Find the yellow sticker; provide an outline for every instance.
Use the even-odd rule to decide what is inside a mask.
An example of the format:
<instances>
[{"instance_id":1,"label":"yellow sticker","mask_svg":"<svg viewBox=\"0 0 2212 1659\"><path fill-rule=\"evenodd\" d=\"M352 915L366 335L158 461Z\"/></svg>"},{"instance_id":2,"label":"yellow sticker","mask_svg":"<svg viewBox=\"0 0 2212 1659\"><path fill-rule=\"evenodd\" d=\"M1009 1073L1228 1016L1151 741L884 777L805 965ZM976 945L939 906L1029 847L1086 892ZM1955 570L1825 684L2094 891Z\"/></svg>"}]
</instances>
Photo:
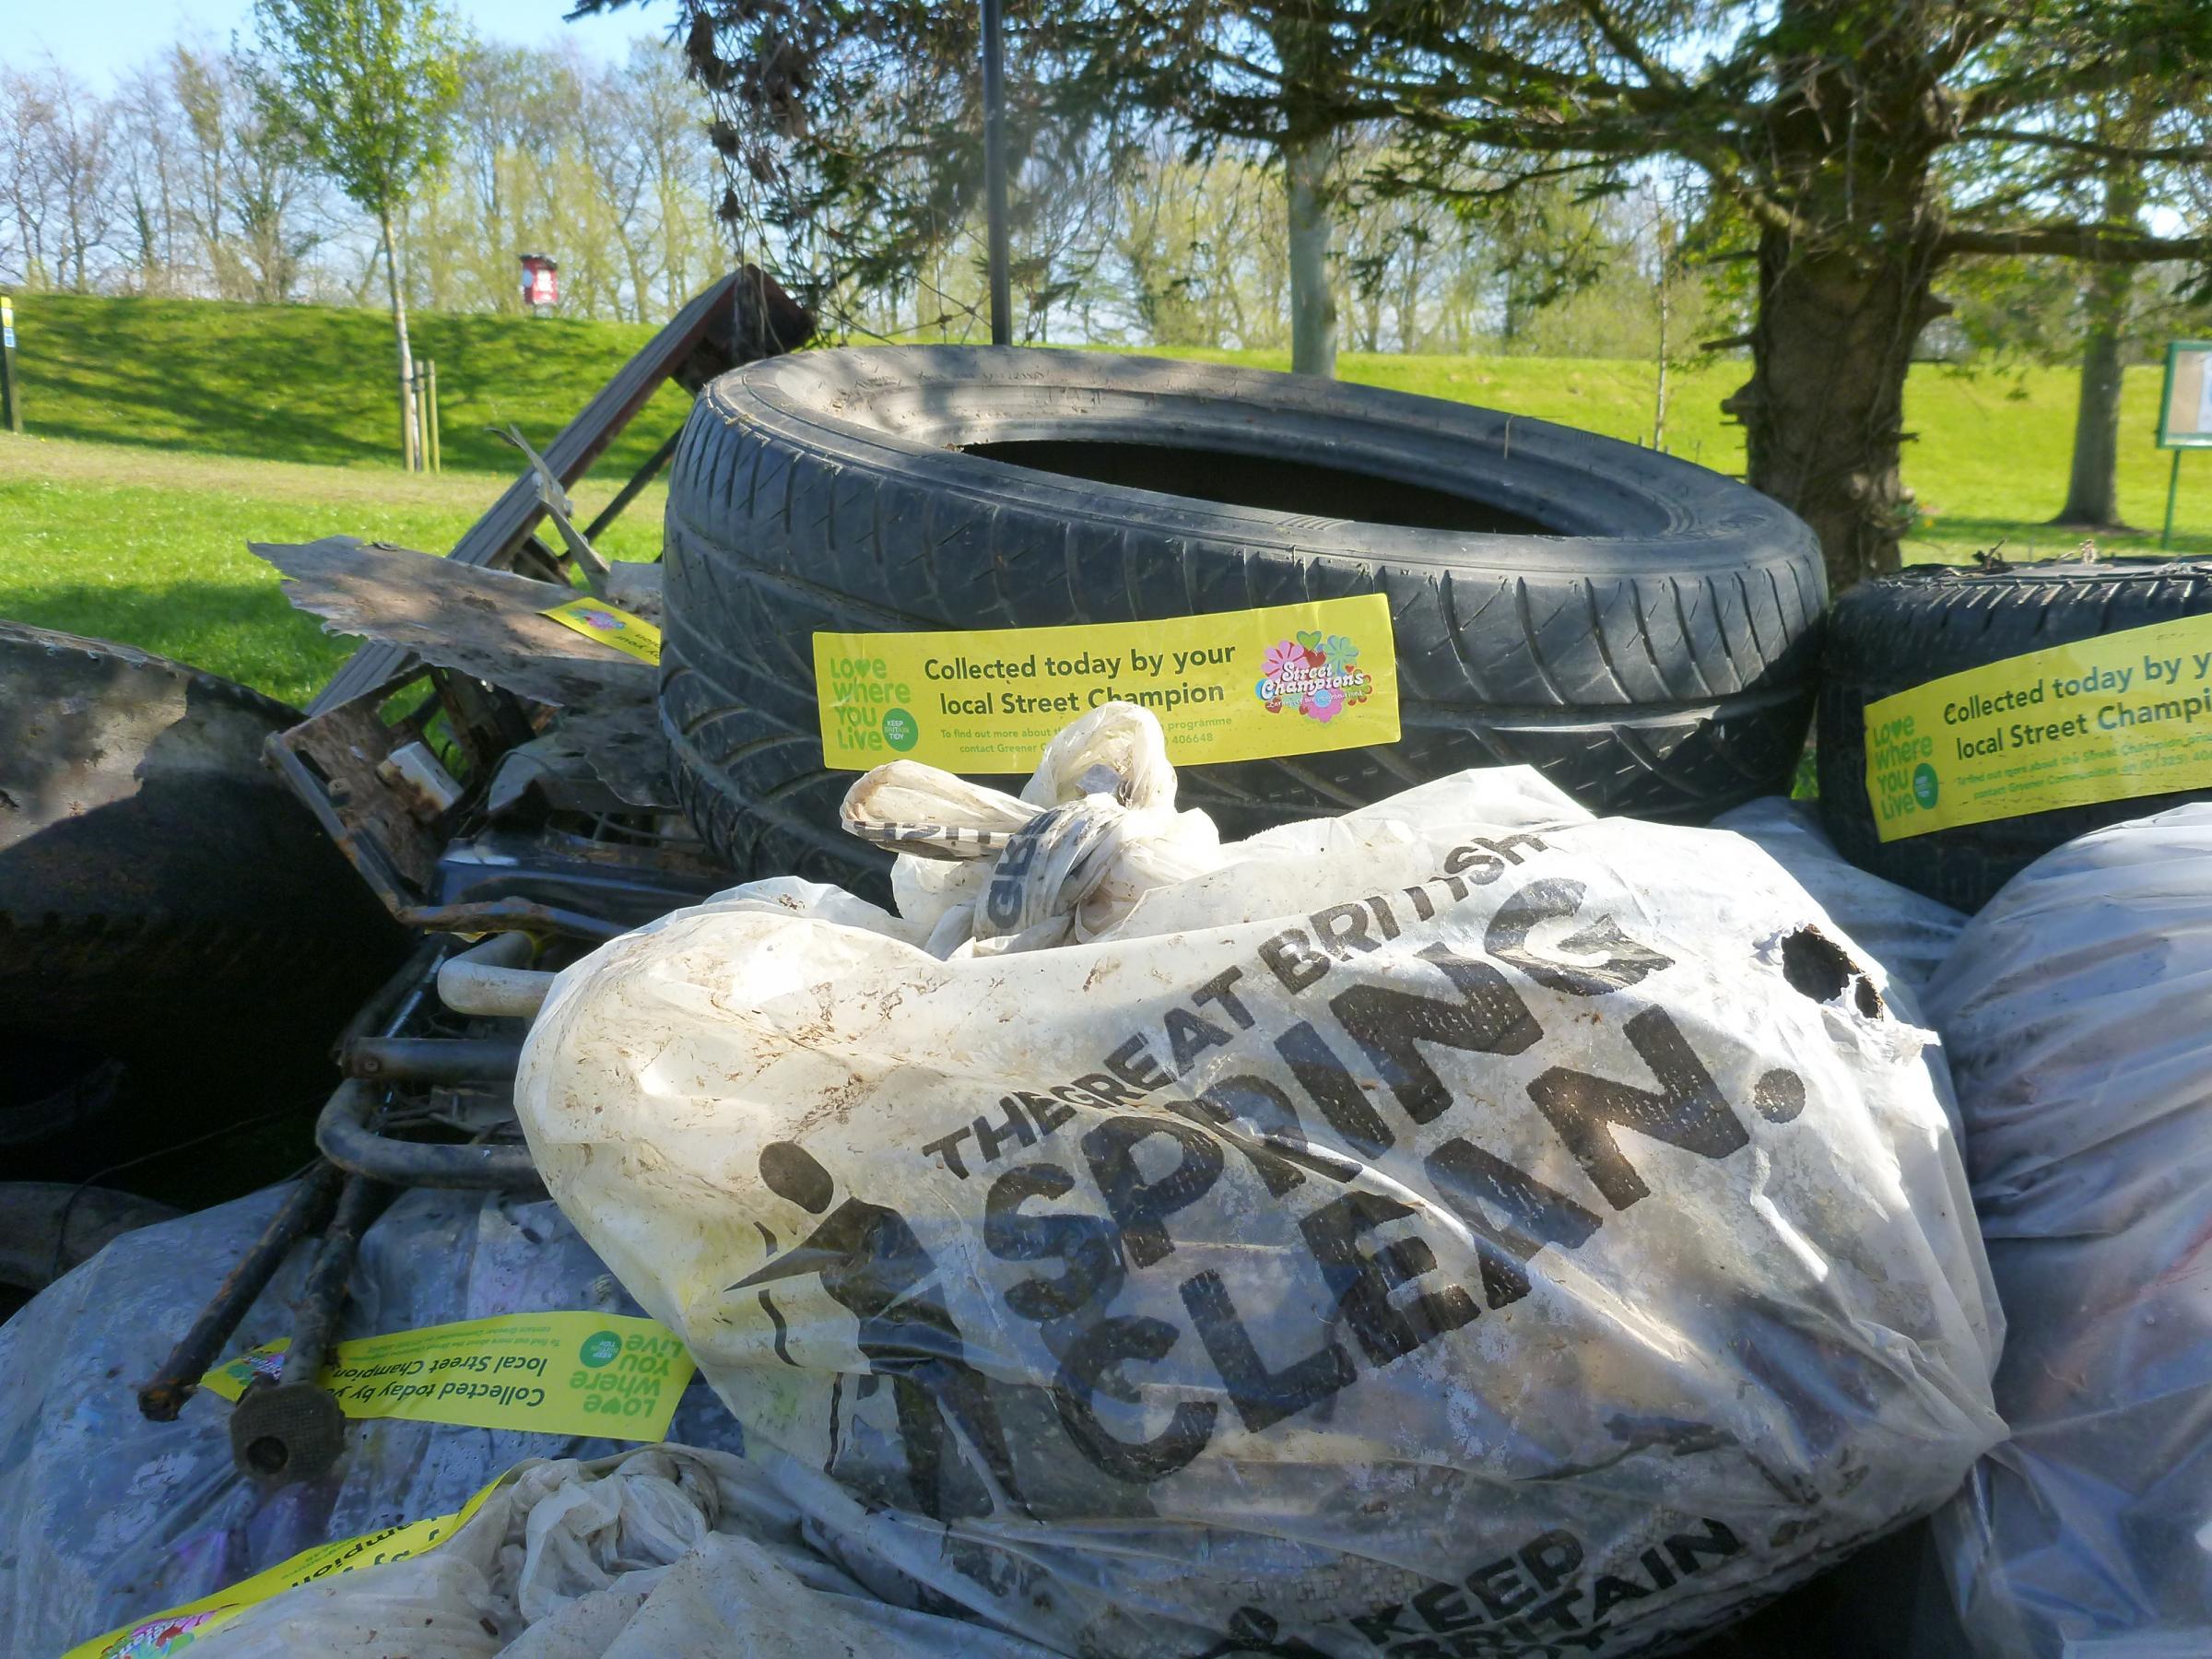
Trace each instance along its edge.
<instances>
[{"instance_id":1,"label":"yellow sticker","mask_svg":"<svg viewBox=\"0 0 2212 1659\"><path fill-rule=\"evenodd\" d=\"M358 1537L314 1546L262 1572L219 1591L96 1637L67 1651L61 1659L152 1659L179 1653L256 1604L305 1583L410 1558L451 1537L482 1505L507 1477L504 1474L479 1490L457 1512L401 1524Z\"/></svg>"},{"instance_id":2,"label":"yellow sticker","mask_svg":"<svg viewBox=\"0 0 2212 1659\"><path fill-rule=\"evenodd\" d=\"M653 1320L585 1312L505 1315L341 1342L317 1378L350 1418L394 1418L473 1427L638 1441L663 1440L695 1365L675 1335ZM276 1379L286 1340L247 1351L204 1375L201 1386L235 1402L256 1375Z\"/></svg>"},{"instance_id":3,"label":"yellow sticker","mask_svg":"<svg viewBox=\"0 0 2212 1659\"><path fill-rule=\"evenodd\" d=\"M662 635L652 622L593 598L577 598L550 607L540 614L591 639L655 666L661 660Z\"/></svg>"},{"instance_id":4,"label":"yellow sticker","mask_svg":"<svg viewBox=\"0 0 2212 1659\"><path fill-rule=\"evenodd\" d=\"M1880 839L1886 842L1940 830L2059 808L2212 786L2212 615L2158 624L2040 651L1932 681L1865 705L1866 787Z\"/></svg>"},{"instance_id":5,"label":"yellow sticker","mask_svg":"<svg viewBox=\"0 0 2212 1659\"><path fill-rule=\"evenodd\" d=\"M1180 767L1394 743L1400 736L1394 647L1388 600L1378 594L1145 622L963 632L814 634L814 653L825 759L832 769L865 770L904 756L954 771L1007 773L1032 771L1047 741L1074 719L1104 702L1119 700L1148 708L1162 723L1171 760Z\"/></svg>"}]
</instances>

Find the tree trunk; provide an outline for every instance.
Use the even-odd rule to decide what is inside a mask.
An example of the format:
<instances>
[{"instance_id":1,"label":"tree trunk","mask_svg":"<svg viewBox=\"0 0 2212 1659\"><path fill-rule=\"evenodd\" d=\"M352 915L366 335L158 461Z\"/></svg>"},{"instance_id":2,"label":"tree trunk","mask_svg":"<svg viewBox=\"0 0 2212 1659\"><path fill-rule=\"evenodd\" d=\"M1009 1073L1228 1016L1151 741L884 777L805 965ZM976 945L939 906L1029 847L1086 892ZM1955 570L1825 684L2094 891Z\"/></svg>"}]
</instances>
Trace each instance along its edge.
<instances>
[{"instance_id":1,"label":"tree trunk","mask_svg":"<svg viewBox=\"0 0 2212 1659\"><path fill-rule=\"evenodd\" d=\"M1332 146L1324 134L1285 145L1293 372L1335 378L1336 355L1337 312L1328 265L1330 230L1327 178Z\"/></svg>"},{"instance_id":2,"label":"tree trunk","mask_svg":"<svg viewBox=\"0 0 2212 1659\"><path fill-rule=\"evenodd\" d=\"M1917 243L1879 243L1845 252L1805 252L1778 230L1761 237L1751 381L1722 406L1746 424L1749 484L1792 509L1815 530L1824 551L1831 594L1839 594L1866 576L1898 567L1900 537L1910 525L1912 498L1900 477L1903 393L1912 344L1931 310L1932 261Z\"/></svg>"},{"instance_id":3,"label":"tree trunk","mask_svg":"<svg viewBox=\"0 0 2212 1659\"><path fill-rule=\"evenodd\" d=\"M2087 323L2067 499L2053 524L2095 529L2122 526L2115 490L2123 378L2122 348L2134 273L2132 265L2113 263L2092 265L2085 283ZM2106 179L2104 199L2106 221L2136 230L2143 190L2139 174L2117 171Z\"/></svg>"},{"instance_id":4,"label":"tree trunk","mask_svg":"<svg viewBox=\"0 0 2212 1659\"><path fill-rule=\"evenodd\" d=\"M388 285L397 346L404 464L409 471L418 470L421 464L418 450L418 424L414 386L414 372L404 294L396 271L395 245L389 211L379 216L387 268Z\"/></svg>"}]
</instances>

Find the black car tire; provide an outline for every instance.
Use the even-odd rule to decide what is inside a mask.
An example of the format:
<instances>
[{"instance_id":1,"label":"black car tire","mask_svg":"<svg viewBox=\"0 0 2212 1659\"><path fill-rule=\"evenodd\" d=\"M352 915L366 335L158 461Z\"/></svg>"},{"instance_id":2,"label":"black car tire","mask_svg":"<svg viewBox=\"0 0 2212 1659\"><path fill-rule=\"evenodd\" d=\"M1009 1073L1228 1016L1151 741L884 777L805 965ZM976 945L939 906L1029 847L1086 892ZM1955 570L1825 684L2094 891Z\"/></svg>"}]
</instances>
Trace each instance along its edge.
<instances>
[{"instance_id":1,"label":"black car tire","mask_svg":"<svg viewBox=\"0 0 2212 1659\"><path fill-rule=\"evenodd\" d=\"M230 1079L241 1110L303 1057L319 1059L346 1017L394 966L406 937L309 813L262 762L265 739L301 716L246 688L131 647L0 621L0 1048L64 1045L96 1076L105 1057L121 1057L147 1077L168 1075L196 1090ZM84 1091L58 1087L30 1099L9 1098L0 1121L6 1143L20 1146L88 1126Z\"/></svg>"},{"instance_id":2,"label":"black car tire","mask_svg":"<svg viewBox=\"0 0 2212 1659\"><path fill-rule=\"evenodd\" d=\"M1965 912L1978 911L2014 875L2048 851L2091 830L2206 796L2206 791L2134 796L1953 828L1882 842L1866 787L1865 705L1936 678L2082 640L2212 611L2212 561L2133 558L2091 563L2052 563L1990 570L1923 566L1868 580L1843 594L1829 614L1818 732L1819 802L1824 825L1839 851L1859 866Z\"/></svg>"},{"instance_id":3,"label":"black car tire","mask_svg":"<svg viewBox=\"0 0 2212 1659\"><path fill-rule=\"evenodd\" d=\"M1357 806L1465 767L1530 762L1595 810L1693 822L1787 784L1810 716L1824 573L1816 538L1780 505L1720 475L1626 442L1469 406L1289 375L1107 354L1009 348L834 350L769 359L720 377L699 397L677 453L668 508L663 714L681 794L707 840L745 874L797 873L868 887L881 855L837 834L837 806L853 775L823 768L810 639L815 631L1001 629L1143 620L1365 594L1385 593L1394 616L1403 736L1395 745L1186 770L1181 801L1213 813L1226 835Z\"/></svg>"}]
</instances>

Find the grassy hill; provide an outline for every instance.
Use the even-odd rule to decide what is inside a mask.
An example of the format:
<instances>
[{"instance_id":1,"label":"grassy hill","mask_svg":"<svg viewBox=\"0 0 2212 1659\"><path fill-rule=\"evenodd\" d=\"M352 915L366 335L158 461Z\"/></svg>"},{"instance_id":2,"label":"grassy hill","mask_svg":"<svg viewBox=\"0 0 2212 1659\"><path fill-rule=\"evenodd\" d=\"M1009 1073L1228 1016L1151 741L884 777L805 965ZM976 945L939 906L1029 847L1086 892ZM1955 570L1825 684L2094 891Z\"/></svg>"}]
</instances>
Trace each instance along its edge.
<instances>
[{"instance_id":1,"label":"grassy hill","mask_svg":"<svg viewBox=\"0 0 2212 1659\"><path fill-rule=\"evenodd\" d=\"M29 432L44 436L328 465L396 467L399 456L395 348L388 316L371 310L35 294L17 300L18 366ZM515 423L540 448L653 332L651 326L499 315L431 315L411 319L412 348L438 364L443 463L451 470L510 472L516 456L488 429ZM678 387L664 387L602 465L641 463L684 418L689 399Z\"/></svg>"},{"instance_id":2,"label":"grassy hill","mask_svg":"<svg viewBox=\"0 0 2212 1659\"><path fill-rule=\"evenodd\" d=\"M652 332L647 326L512 317L428 316L416 320L417 350L439 362L446 477L416 478L398 472L388 322L377 312L35 295L18 302L18 365L30 440L0 440L0 616L127 641L244 679L294 701L311 695L347 649L284 605L272 571L243 551L244 539L297 540L339 531L443 551L493 499L516 463L487 428L514 421L536 442L550 438ZM1924 366L1909 384L1907 474L1926 515L1907 559L1957 560L2002 540L2009 556L2050 555L2076 539L2042 524L2061 501L2074 420L2075 376L2058 370L1994 376ZM1496 406L1630 439L1649 439L1654 371L1647 362L1350 354L1341 363L1344 379ZM1675 375L1667 447L1709 466L1740 473L1743 438L1716 406L1745 378L1745 364L1723 361ZM2151 447L2158 371L2127 374L2121 504L2131 522L2157 529L2171 457ZM688 398L665 387L601 467L606 482L577 492L589 512L682 420ZM2175 549L2212 554L2212 456L2186 457ZM661 494L640 500L609 541L611 552L641 558L656 550ZM1280 370L1283 353L1182 353Z\"/></svg>"},{"instance_id":3,"label":"grassy hill","mask_svg":"<svg viewBox=\"0 0 2212 1659\"><path fill-rule=\"evenodd\" d=\"M372 310L40 295L18 301L18 371L31 432L43 436L319 465L386 467L397 463L397 423L390 384L394 349L387 318ZM1951 519L2026 524L2054 512L2063 496L2077 382L2065 369L1983 375L1931 364L1915 371L1908 390L1907 477L1939 527ZM420 315L412 331L418 355L438 361L445 465L451 470L510 472L513 456L488 429L513 421L536 441L549 437L652 332L648 325L482 315ZM1629 439L1650 438L1655 373L1650 363L1618 360L1346 354L1340 368L1345 380L1483 404ZM1667 448L1730 473L1743 468L1742 430L1724 421L1717 404L1746 377L1741 361L1719 361L1674 375ZM2152 448L2159 370L2147 366L2127 372L2121 499L2130 522L2155 528L2162 511L2169 456ZM687 398L665 387L608 458L614 467L641 461L683 418ZM2183 524L2212 530L2212 465L2183 465ZM1171 355L1283 369L1287 353L1188 350Z\"/></svg>"}]
</instances>

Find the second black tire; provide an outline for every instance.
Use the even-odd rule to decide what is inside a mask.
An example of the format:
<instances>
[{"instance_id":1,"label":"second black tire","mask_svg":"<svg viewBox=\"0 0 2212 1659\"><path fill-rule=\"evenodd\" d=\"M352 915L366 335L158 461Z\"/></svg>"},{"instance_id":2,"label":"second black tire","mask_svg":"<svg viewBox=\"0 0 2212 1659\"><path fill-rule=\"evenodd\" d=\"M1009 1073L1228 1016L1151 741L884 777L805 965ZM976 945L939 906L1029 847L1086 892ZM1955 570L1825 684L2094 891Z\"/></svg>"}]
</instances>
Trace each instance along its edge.
<instances>
[{"instance_id":1,"label":"second black tire","mask_svg":"<svg viewBox=\"0 0 2212 1659\"><path fill-rule=\"evenodd\" d=\"M0 1053L12 1063L0 1082L0 1146L18 1172L33 1142L62 1161L39 1171L62 1178L210 1126L178 1123L191 1100L236 1117L324 1080L329 1043L345 1019L398 960L406 937L308 811L262 761L265 741L302 717L247 688L129 646L0 621ZM118 1101L136 1127L92 1123ZM144 1086L117 1090L112 1064Z\"/></svg>"},{"instance_id":2,"label":"second black tire","mask_svg":"<svg viewBox=\"0 0 2212 1659\"><path fill-rule=\"evenodd\" d=\"M1471 406L1253 370L1097 354L1006 347L811 352L753 364L712 382L697 402L676 456L666 523L667 613L662 711L680 791L707 840L747 875L794 872L879 890L880 855L839 833L837 806L853 774L824 768L809 636L823 631L1006 629L1146 620L1382 592L1394 616L1403 735L1398 744L1186 771L1181 800L1209 811L1228 836L1363 804L1465 767L1529 762L1596 811L1694 822L1789 783L1811 710L1825 576L1816 538L1783 507L1723 476L1630 444Z\"/></svg>"},{"instance_id":3,"label":"second black tire","mask_svg":"<svg viewBox=\"0 0 2212 1659\"><path fill-rule=\"evenodd\" d=\"M1952 828L1884 842L1879 837L1866 783L1865 706L1928 681L2024 654L2140 627L2212 612L2212 560L2124 559L2088 563L2055 562L1985 570L1923 565L1869 580L1849 590L1830 612L1817 747L1820 808L1825 827L1839 851L1860 866L1965 912L1978 911L2013 876L2047 852L2091 830L2204 797L2205 791L2127 797Z\"/></svg>"}]
</instances>

